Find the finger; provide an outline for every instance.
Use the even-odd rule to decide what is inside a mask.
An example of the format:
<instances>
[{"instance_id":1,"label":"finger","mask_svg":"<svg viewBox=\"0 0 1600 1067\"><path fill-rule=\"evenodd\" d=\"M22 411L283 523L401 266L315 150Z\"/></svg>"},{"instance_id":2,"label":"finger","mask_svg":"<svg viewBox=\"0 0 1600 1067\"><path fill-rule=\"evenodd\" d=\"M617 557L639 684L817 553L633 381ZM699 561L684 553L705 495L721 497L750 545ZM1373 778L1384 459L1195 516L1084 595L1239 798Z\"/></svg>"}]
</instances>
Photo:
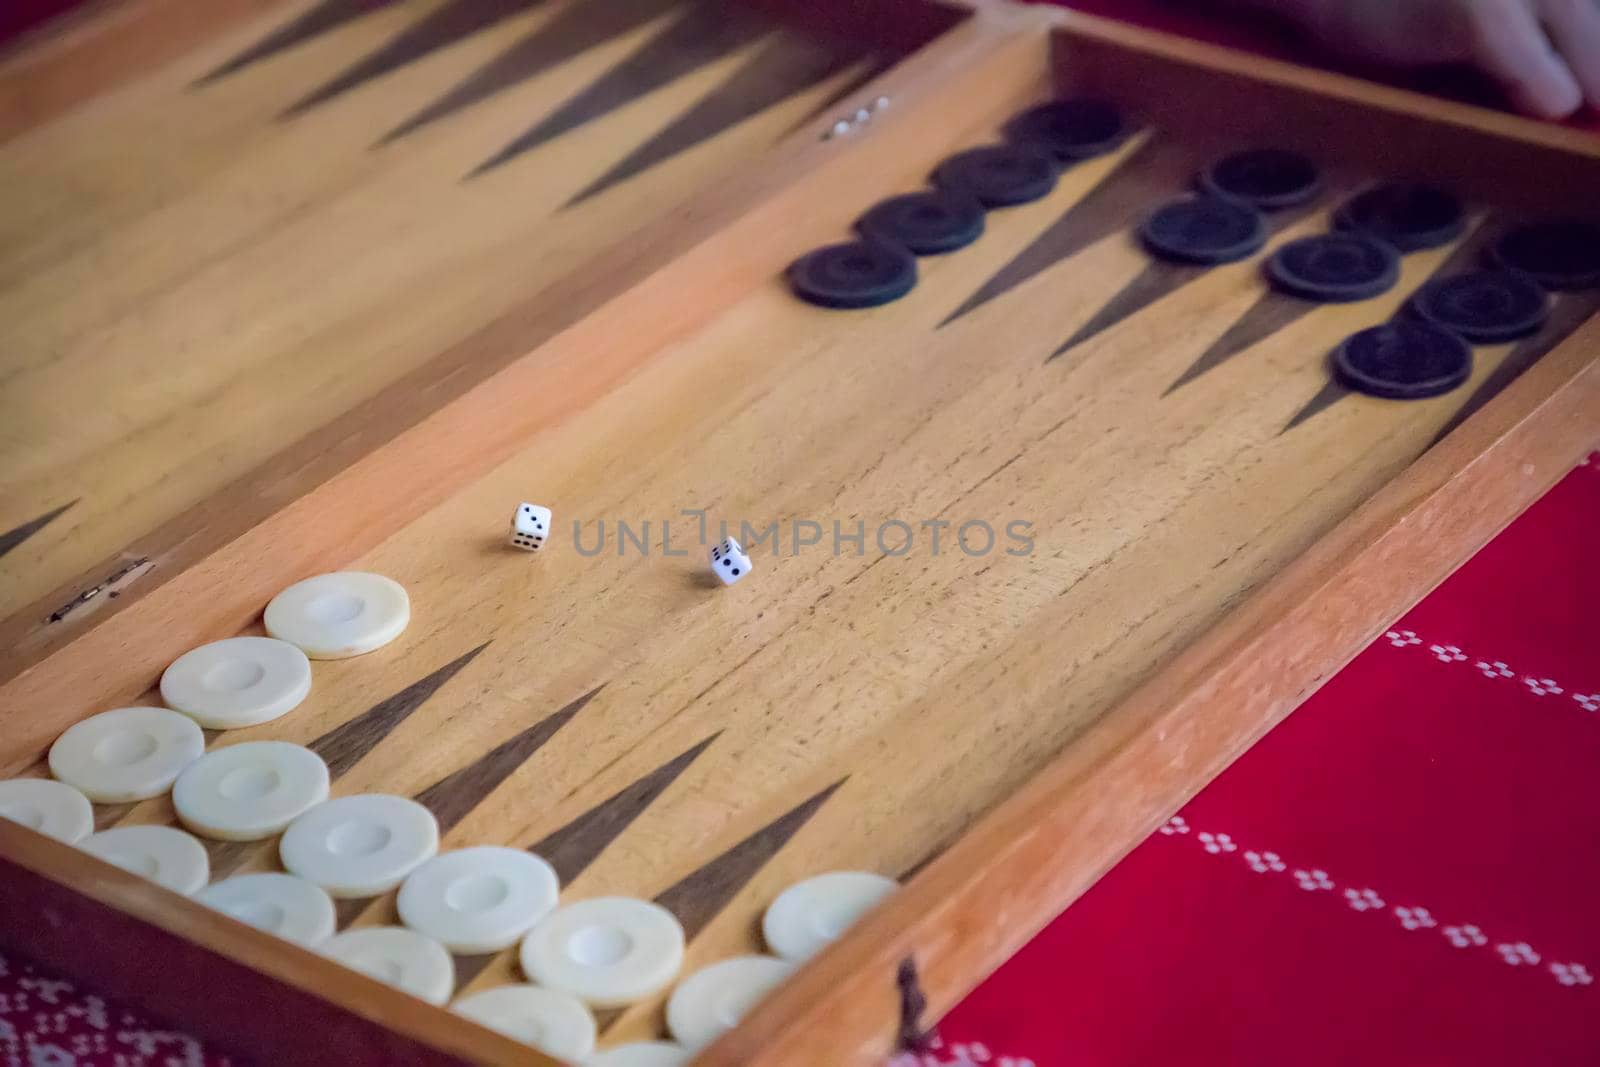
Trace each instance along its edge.
<instances>
[{"instance_id":1,"label":"finger","mask_svg":"<svg viewBox=\"0 0 1600 1067\"><path fill-rule=\"evenodd\" d=\"M1472 8L1472 29L1475 57L1508 91L1519 108L1540 117L1557 118L1571 114L1582 104L1582 92L1573 74L1551 47L1527 0L1480 0Z\"/></svg>"},{"instance_id":2,"label":"finger","mask_svg":"<svg viewBox=\"0 0 1600 1067\"><path fill-rule=\"evenodd\" d=\"M1541 8L1545 24L1557 48L1579 84L1590 106L1600 108L1600 3L1595 0L1542 0Z\"/></svg>"}]
</instances>

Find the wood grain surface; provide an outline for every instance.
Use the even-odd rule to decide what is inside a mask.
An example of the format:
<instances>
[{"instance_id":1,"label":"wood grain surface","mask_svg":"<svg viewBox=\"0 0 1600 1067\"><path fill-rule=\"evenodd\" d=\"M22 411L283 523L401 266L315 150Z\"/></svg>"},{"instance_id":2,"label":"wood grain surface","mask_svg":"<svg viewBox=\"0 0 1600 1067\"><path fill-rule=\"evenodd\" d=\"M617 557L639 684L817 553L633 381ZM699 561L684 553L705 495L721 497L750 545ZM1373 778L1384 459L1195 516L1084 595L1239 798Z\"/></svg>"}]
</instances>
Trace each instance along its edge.
<instances>
[{"instance_id":1,"label":"wood grain surface","mask_svg":"<svg viewBox=\"0 0 1600 1067\"><path fill-rule=\"evenodd\" d=\"M690 931L689 969L759 947L758 916L787 883L838 867L916 876L901 894L704 1057L708 1064L868 1064L887 1051L900 1015L899 966L914 960L935 1016L1600 439L1593 294L1562 295L1545 330L1522 342L1477 348L1471 380L1448 395L1406 404L1352 394L1330 381L1327 353L1352 332L1395 316L1419 284L1477 263L1482 243L1600 170L1600 160L1509 119L1480 123L1335 79L1307 79L1050 14L987 9L847 98L893 100L866 130L830 142L818 104L856 65L674 157L634 172L643 136L617 141L610 122L683 128L647 97L507 158L463 148L522 145L540 125L505 102L541 80L449 110L438 90L486 67L488 34L505 54L564 10L510 11L476 29L442 3L419 39L413 10L360 15L286 49L229 66L260 34L194 58L185 75L239 97L233 144L269 151L363 103L405 132L392 145L434 138L418 169L496 163L477 178L434 186L353 152L326 162L345 174L373 302L342 338L415 337L414 364L340 388L338 365L312 343L255 370L343 416L254 468L181 483L148 545L115 529L97 550L126 574L52 624L34 611L11 621L0 696L15 722L0 759L27 774L60 728L113 702L143 701L164 663L195 643L251 629L264 601L289 581L340 565L390 574L411 591L414 622L394 645L355 660L316 663L313 696L288 717L214 742L275 738L306 744L328 760L336 792L414 796L441 818L447 846L493 843L536 850L560 871L566 901L614 893L658 900ZM802 250L839 240L877 198L918 188L945 154L985 142L1053 85L1117 93L1140 130L1113 154L1070 167L1047 198L988 215L985 236L962 252L919 260L919 284L905 299L871 311L828 312L794 300L781 269ZM1324 229L1337 198L1380 177L1371 145L1411 135L1429 129L1439 176L1540 159L1553 168L1470 182L1473 226L1456 246L1406 256L1394 290L1360 304L1312 305L1268 293L1260 262L1277 244ZM1268 250L1206 271L1155 266L1132 233L1151 204L1188 190L1195 167L1246 139L1270 113L1286 129L1313 129L1330 190L1315 206L1276 218ZM636 195L629 240L540 282L494 287L525 255L490 186L586 132L611 148L572 170L527 169L525 226L552 233L592 205ZM615 92L583 90L694 15L677 10L583 54L562 99L601 109ZM31 582L30 547L98 508L86 487L23 508L4 561ZM365 204L373 182L393 196L469 197L485 244ZM505 522L520 499L552 507L557 533L536 558L504 549ZM311 68L273 134L246 79L288 63ZM753 554L753 574L725 590L706 574L705 551L724 521ZM354 298L301 273L284 294L281 329ZM661 997L604 1017L604 1045L662 1032ZM514 980L512 953L457 960L463 991ZM741 37L703 78L761 95ZM269 843L213 847L217 873L274 868ZM98 175L110 215L152 192L137 176ZM100 812L102 825L172 821L162 799ZM769 151L774 128L715 159L712 149L781 114L800 129ZM1229 124L1167 99L1212 93L1242 102ZM391 898L342 907L345 926L394 921ZM70 232L74 213L39 184L40 212ZM452 343L438 318L463 328L508 300L495 322ZM72 238L15 221L41 251ZM315 263L322 225L308 224L299 264ZM581 194L620 165L625 180L588 199ZM455 33L455 44L418 59L418 44ZM138 83L68 116L83 122ZM216 425L246 419L249 389Z\"/></svg>"},{"instance_id":2,"label":"wood grain surface","mask_svg":"<svg viewBox=\"0 0 1600 1067\"><path fill-rule=\"evenodd\" d=\"M181 57L0 147L0 312L10 328L0 359L5 465L0 469L0 529L17 532L0 561L0 615L24 614L36 622L120 563L120 553L165 524L168 545L192 536L203 502L308 435L322 430L322 452L334 453L321 472L347 464L345 415L386 388L388 421L405 425L406 395L441 403L426 367L446 351L708 183L755 159L841 91L886 68L904 44L843 41L768 17L751 6L709 0L443 0L378 5L369 0L324 0L291 6L214 37ZM432 367L460 389L492 370ZM237 531L257 516L247 506L229 508Z\"/></svg>"}]
</instances>

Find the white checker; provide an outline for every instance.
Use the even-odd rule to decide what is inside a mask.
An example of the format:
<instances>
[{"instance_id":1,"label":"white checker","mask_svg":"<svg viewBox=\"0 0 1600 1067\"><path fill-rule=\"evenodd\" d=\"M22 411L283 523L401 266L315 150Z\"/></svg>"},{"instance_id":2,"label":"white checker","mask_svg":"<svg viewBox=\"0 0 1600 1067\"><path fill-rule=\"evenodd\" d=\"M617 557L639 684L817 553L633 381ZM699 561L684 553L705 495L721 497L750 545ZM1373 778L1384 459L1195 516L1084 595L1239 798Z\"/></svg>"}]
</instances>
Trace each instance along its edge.
<instances>
[{"instance_id":1,"label":"white checker","mask_svg":"<svg viewBox=\"0 0 1600 1067\"><path fill-rule=\"evenodd\" d=\"M320 947L321 952L343 964L432 1004L443 1005L448 1001L455 982L454 964L450 954L437 941L403 927L393 926L377 926L349 930L339 934Z\"/></svg>"},{"instance_id":2,"label":"white checker","mask_svg":"<svg viewBox=\"0 0 1600 1067\"><path fill-rule=\"evenodd\" d=\"M49 751L48 763L53 777L82 791L90 800L100 803L125 803L155 797L169 791L180 772L204 754L205 742L201 729L191 718L169 709L153 707L127 707L104 712L76 724L60 735Z\"/></svg>"},{"instance_id":3,"label":"white checker","mask_svg":"<svg viewBox=\"0 0 1600 1067\"><path fill-rule=\"evenodd\" d=\"M288 587L271 600L264 611L264 626L271 636L299 647L309 658L325 660L349 658L376 650L399 637L410 621L410 601L402 585L384 576L363 572L333 572L309 578Z\"/></svg>"},{"instance_id":4,"label":"white checker","mask_svg":"<svg viewBox=\"0 0 1600 1067\"><path fill-rule=\"evenodd\" d=\"M526 851L495 846L482 846L449 851L418 867L403 883L397 901L399 917L404 924L441 942L454 953L472 954L498 951L511 945L557 905L559 889L557 874L545 860Z\"/></svg>"},{"instance_id":5,"label":"white checker","mask_svg":"<svg viewBox=\"0 0 1600 1067\"><path fill-rule=\"evenodd\" d=\"M196 896L197 900L237 920L289 941L309 946L326 940L334 935L336 928L336 912L332 899L318 886L289 874L268 872L232 876L201 890Z\"/></svg>"},{"instance_id":6,"label":"white checker","mask_svg":"<svg viewBox=\"0 0 1600 1067\"><path fill-rule=\"evenodd\" d=\"M684 930L672 913L654 903L630 898L612 897L585 900L559 908L539 921L521 942L520 959L524 974L541 986L571 993L595 1008L621 1007L645 999L669 986L682 966L685 944Z\"/></svg>"},{"instance_id":7,"label":"white checker","mask_svg":"<svg viewBox=\"0 0 1600 1067\"><path fill-rule=\"evenodd\" d=\"M596 1038L596 1023L589 1009L571 995L524 984L497 987L459 999L451 1006L454 1012L566 1062L580 1061L593 1052Z\"/></svg>"},{"instance_id":8,"label":"white checker","mask_svg":"<svg viewBox=\"0 0 1600 1067\"><path fill-rule=\"evenodd\" d=\"M225 639L196 648L175 660L162 675L160 689L165 705L188 715L203 727L224 730L257 725L274 720L297 707L309 693L311 685L310 663L303 651L287 642L265 637L248 636Z\"/></svg>"},{"instance_id":9,"label":"white checker","mask_svg":"<svg viewBox=\"0 0 1600 1067\"><path fill-rule=\"evenodd\" d=\"M438 825L431 811L415 801L393 795L365 794L334 799L309 810L290 825L280 842L280 857L287 870L323 887L335 898L364 898L391 890L438 851Z\"/></svg>"},{"instance_id":10,"label":"white checker","mask_svg":"<svg viewBox=\"0 0 1600 1067\"><path fill-rule=\"evenodd\" d=\"M796 963L767 956L740 956L714 963L694 973L677 986L668 1001L666 1014L669 1029L678 1042L692 1051L697 1052L737 1025L752 1008L796 969Z\"/></svg>"},{"instance_id":11,"label":"white checker","mask_svg":"<svg viewBox=\"0 0 1600 1067\"><path fill-rule=\"evenodd\" d=\"M685 1067L690 1062L691 1052L675 1043L654 1041L624 1044L599 1052L585 1062L585 1067Z\"/></svg>"},{"instance_id":12,"label":"white checker","mask_svg":"<svg viewBox=\"0 0 1600 1067\"><path fill-rule=\"evenodd\" d=\"M190 830L210 838L241 841L258 840L281 832L290 822L328 797L330 772L320 756L301 746L280 741L256 741L217 748L190 765L175 781L171 798L178 817Z\"/></svg>"},{"instance_id":13,"label":"white checker","mask_svg":"<svg viewBox=\"0 0 1600 1067\"><path fill-rule=\"evenodd\" d=\"M184 895L192 895L204 887L209 879L209 859L203 844L192 835L172 827L157 825L139 825L111 829L93 834L78 844L82 850L116 866Z\"/></svg>"},{"instance_id":14,"label":"white checker","mask_svg":"<svg viewBox=\"0 0 1600 1067\"><path fill-rule=\"evenodd\" d=\"M763 920L763 934L768 948L778 956L795 961L804 961L843 934L850 926L898 887L894 880L870 872L841 871L822 874L790 886L768 907Z\"/></svg>"},{"instance_id":15,"label":"white checker","mask_svg":"<svg viewBox=\"0 0 1600 1067\"><path fill-rule=\"evenodd\" d=\"M0 817L18 823L45 835L70 844L78 843L93 831L93 812L89 800L78 790L69 785L54 780L29 778L0 781Z\"/></svg>"}]
</instances>

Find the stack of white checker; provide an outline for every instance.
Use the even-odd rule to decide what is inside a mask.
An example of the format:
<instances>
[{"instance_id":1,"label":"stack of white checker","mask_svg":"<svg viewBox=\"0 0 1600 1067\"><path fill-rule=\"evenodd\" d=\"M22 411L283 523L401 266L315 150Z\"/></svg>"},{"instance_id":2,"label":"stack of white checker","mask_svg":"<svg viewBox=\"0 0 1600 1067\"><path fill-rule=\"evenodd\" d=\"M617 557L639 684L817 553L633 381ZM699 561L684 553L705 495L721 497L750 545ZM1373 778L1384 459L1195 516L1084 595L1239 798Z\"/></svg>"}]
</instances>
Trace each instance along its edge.
<instances>
[{"instance_id":1,"label":"stack of white checker","mask_svg":"<svg viewBox=\"0 0 1600 1067\"><path fill-rule=\"evenodd\" d=\"M686 938L679 920L656 903L625 897L598 897L560 906L557 874L544 859L521 850L487 846L440 852L438 823L429 809L404 797L370 794L330 799L327 763L303 746L273 741L244 742L206 752L203 728L221 731L271 722L298 707L311 691L311 659L347 658L375 650L397 638L410 620L409 600L400 585L378 575L342 572L301 581L274 598L263 615L270 637L237 637L202 646L175 660L160 680L164 707L127 707L104 712L69 728L52 747L48 762L53 777L0 781L0 817L13 819L277 936L309 947L432 1004L447 1004L456 986L453 954L492 953L516 946L526 983L492 987L457 998L451 1010L559 1058L599 1067L675 1067L720 1036L804 960L838 935L896 885L879 875L838 871L797 883L778 897L765 914L764 934L773 956L744 956L712 963L677 984L667 1003L667 1023L676 1041L635 1042L596 1053L595 1010L624 1007L664 993L682 970ZM196 835L227 841L258 841L282 834L277 851L285 871L239 874L210 885L207 850L193 834L163 825L127 825L95 833L92 803L129 804L170 792L178 819ZM400 926L360 926L338 934L334 898L367 899L396 890ZM729 585L749 564L736 544L723 543L712 556Z\"/></svg>"},{"instance_id":2,"label":"stack of white checker","mask_svg":"<svg viewBox=\"0 0 1600 1067\"><path fill-rule=\"evenodd\" d=\"M103 712L68 728L51 747L47 762L52 778L0 780L0 816L26 825L181 894L192 895L242 920L294 941L315 945L334 934L334 906L327 892L309 881L282 873L246 874L206 887L210 876L208 852L194 834L222 840L251 841L271 837L328 799L329 772L321 758L301 746L278 742L248 742L206 751L205 729L224 731L271 722L298 707L311 692L311 659L343 659L372 651L396 639L410 621L409 597L399 583L375 574L337 572L298 582L273 599L263 614L269 637L234 637L198 647L175 660L163 674L159 688L164 707L125 707ZM170 826L134 822L95 833L93 803L123 805L160 797L171 790L176 816L192 833Z\"/></svg>"}]
</instances>

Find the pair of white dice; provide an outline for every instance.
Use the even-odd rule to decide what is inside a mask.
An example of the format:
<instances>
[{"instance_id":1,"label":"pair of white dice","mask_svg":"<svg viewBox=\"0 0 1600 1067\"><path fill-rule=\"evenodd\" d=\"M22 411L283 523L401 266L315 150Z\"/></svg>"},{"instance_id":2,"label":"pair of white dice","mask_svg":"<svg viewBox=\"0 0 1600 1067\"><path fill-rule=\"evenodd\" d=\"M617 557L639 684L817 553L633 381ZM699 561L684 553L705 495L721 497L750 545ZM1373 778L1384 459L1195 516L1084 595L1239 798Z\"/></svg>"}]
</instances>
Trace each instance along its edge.
<instances>
[{"instance_id":1,"label":"pair of white dice","mask_svg":"<svg viewBox=\"0 0 1600 1067\"><path fill-rule=\"evenodd\" d=\"M509 542L511 546L529 552L539 552L543 547L552 529L552 511L546 507L524 502L517 507L512 520ZM751 571L751 561L737 541L730 537L722 540L711 551L711 565L718 578L726 585L733 585Z\"/></svg>"},{"instance_id":2,"label":"pair of white dice","mask_svg":"<svg viewBox=\"0 0 1600 1067\"><path fill-rule=\"evenodd\" d=\"M549 508L524 502L519 504L512 521L509 542L511 546L525 551L536 552L542 549L552 527L552 513Z\"/></svg>"}]
</instances>

